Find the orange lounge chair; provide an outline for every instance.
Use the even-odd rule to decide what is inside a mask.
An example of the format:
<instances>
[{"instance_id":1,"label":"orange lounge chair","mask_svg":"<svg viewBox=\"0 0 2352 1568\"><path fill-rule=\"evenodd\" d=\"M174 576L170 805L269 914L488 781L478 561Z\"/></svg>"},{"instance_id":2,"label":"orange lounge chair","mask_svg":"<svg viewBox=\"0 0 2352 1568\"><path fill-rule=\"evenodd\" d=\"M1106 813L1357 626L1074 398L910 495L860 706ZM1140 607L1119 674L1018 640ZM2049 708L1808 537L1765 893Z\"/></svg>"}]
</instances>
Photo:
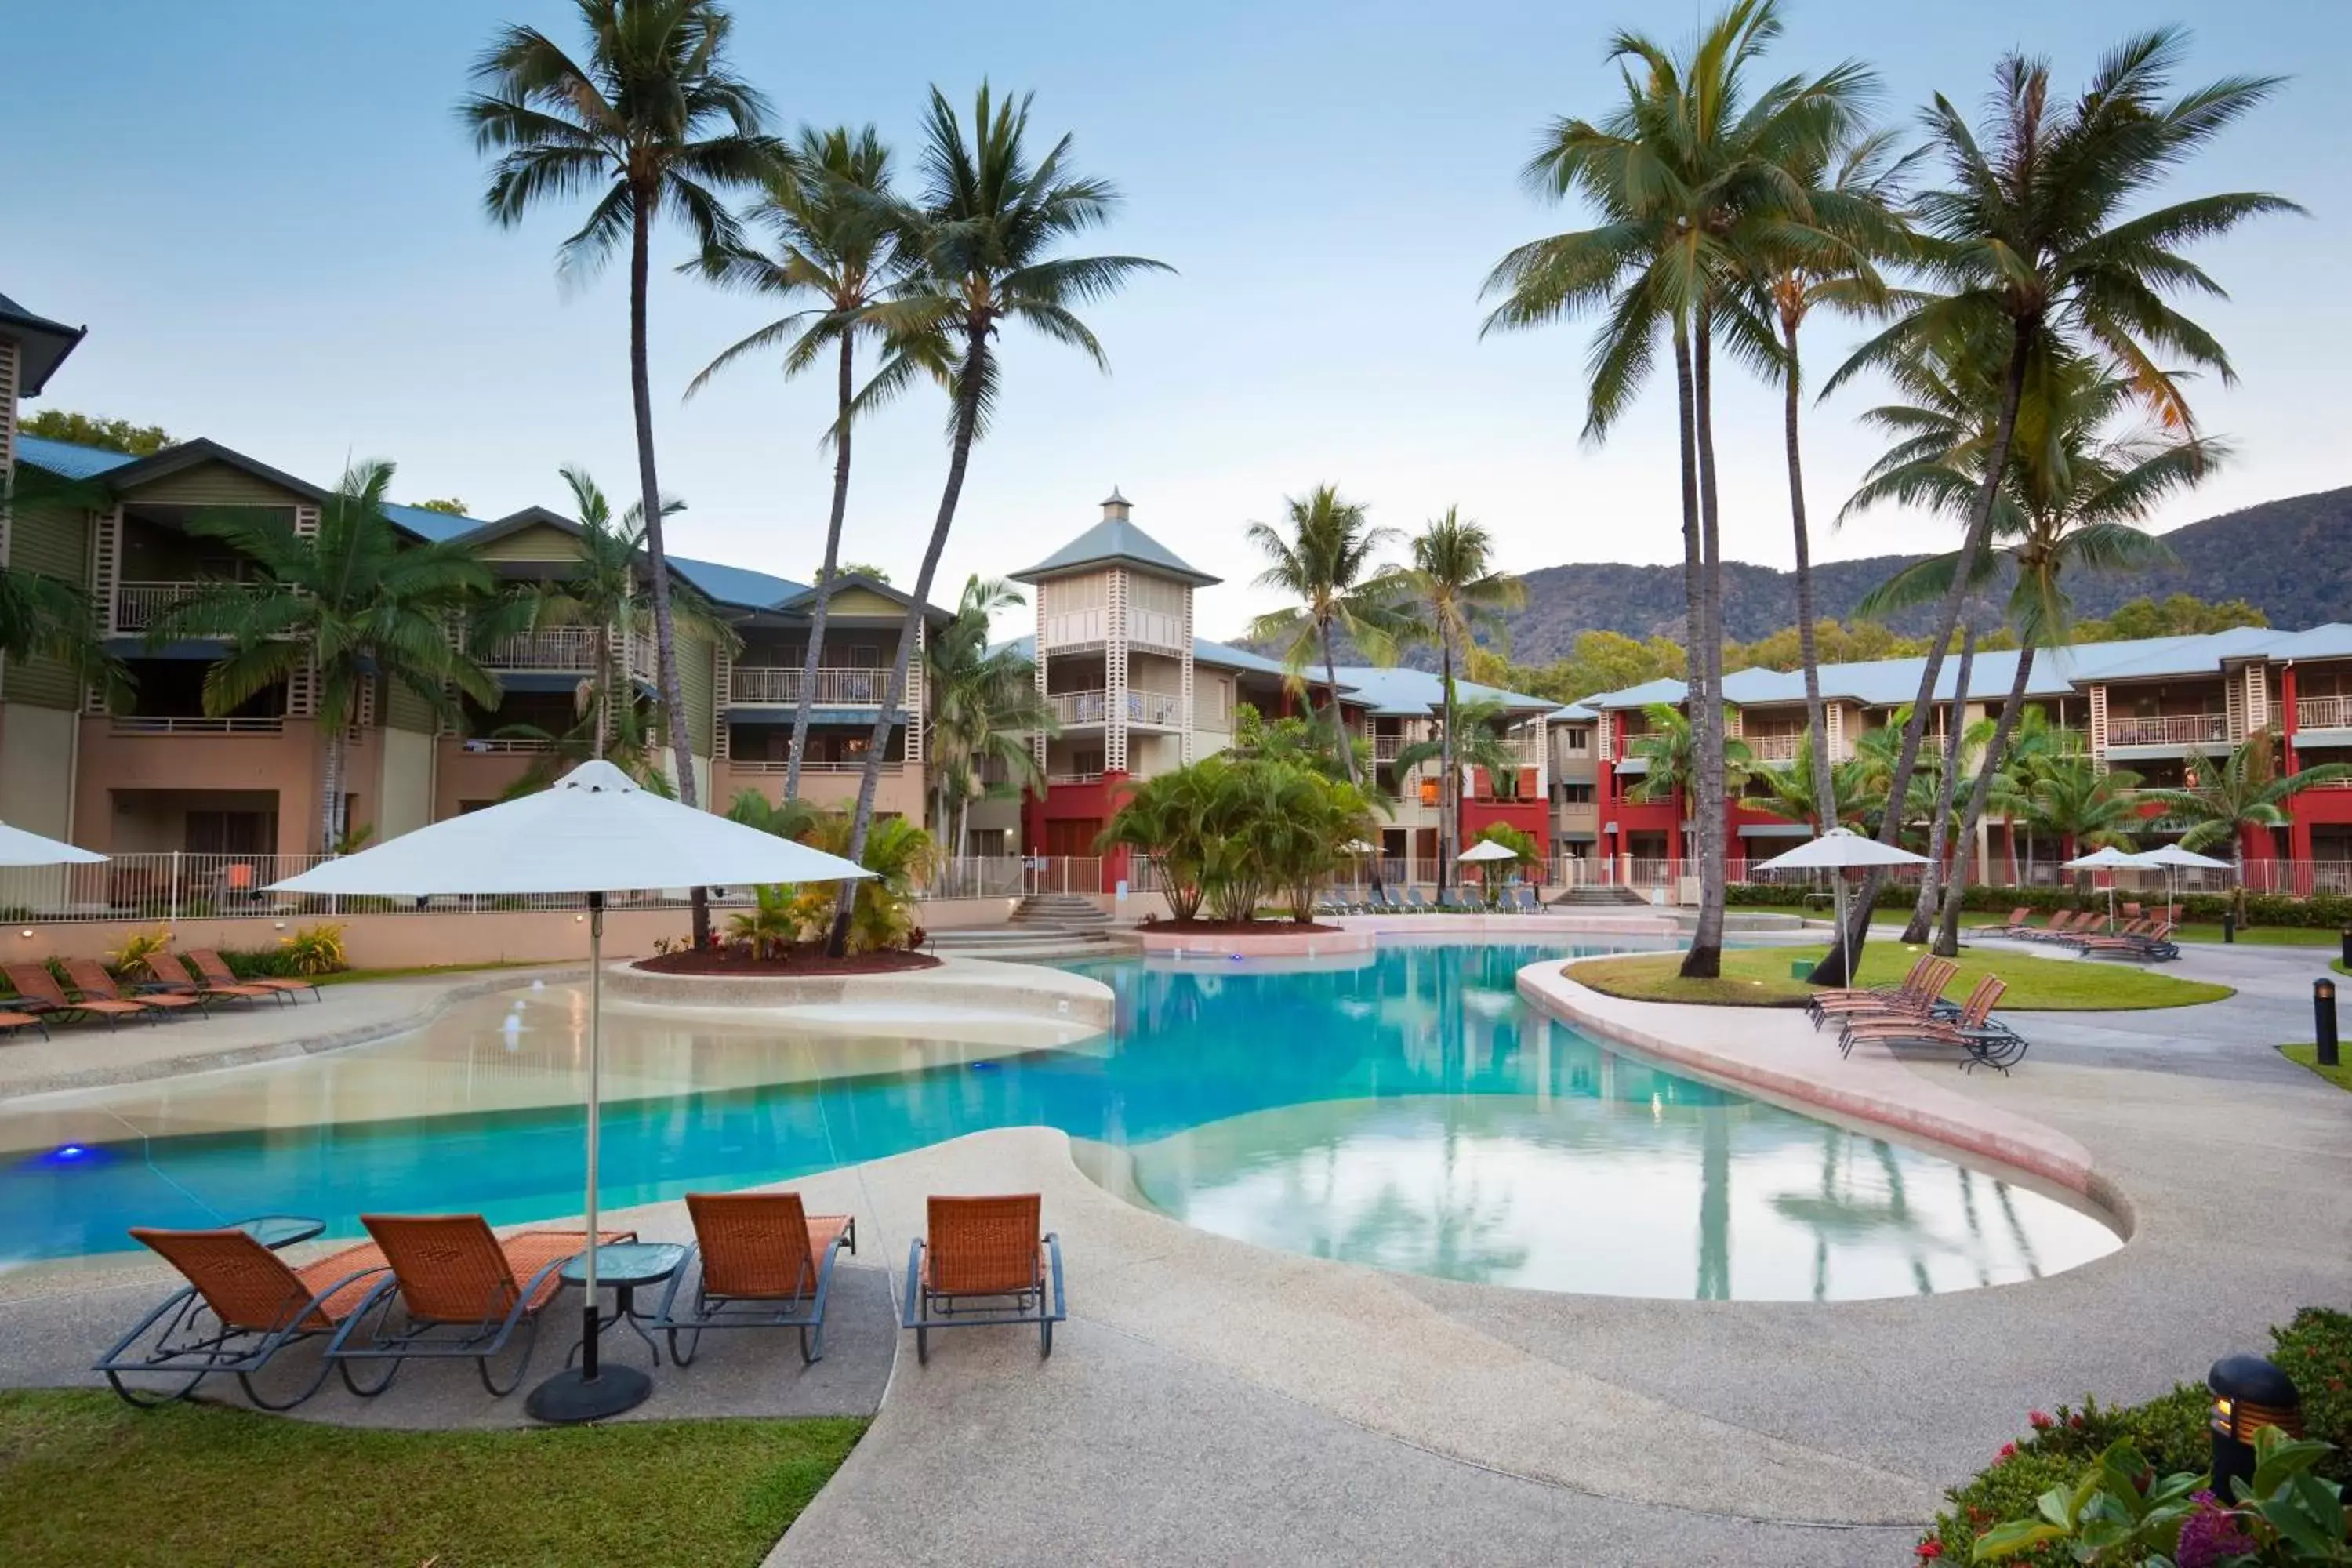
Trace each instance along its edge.
<instances>
[{"instance_id":1,"label":"orange lounge chair","mask_svg":"<svg viewBox=\"0 0 2352 1568\"><path fill-rule=\"evenodd\" d=\"M168 1013L193 1007L205 1012L208 1011L202 997L184 992L163 990L126 997L112 976L94 959L66 960L68 974L76 990L84 997L114 1003L133 1002Z\"/></svg>"},{"instance_id":2,"label":"orange lounge chair","mask_svg":"<svg viewBox=\"0 0 2352 1568\"><path fill-rule=\"evenodd\" d=\"M142 1016L152 1022L163 1010L131 1001L97 999L70 1000L45 964L30 962L0 965L0 974L5 974L22 1000L17 1011L105 1017L112 1027L125 1016Z\"/></svg>"},{"instance_id":3,"label":"orange lounge chair","mask_svg":"<svg viewBox=\"0 0 2352 1568\"><path fill-rule=\"evenodd\" d=\"M371 1293L373 1280L384 1269L382 1257L373 1246L354 1246L296 1269L243 1228L168 1229L132 1227L129 1235L165 1258L188 1282L147 1315L93 1365L125 1402L143 1407L189 1396L206 1376L224 1373L236 1375L248 1399L262 1409L288 1410L317 1392L331 1364L322 1357L310 1380L291 1393L257 1388L256 1379L289 1344L336 1331Z\"/></svg>"},{"instance_id":4,"label":"orange lounge chair","mask_svg":"<svg viewBox=\"0 0 2352 1568\"><path fill-rule=\"evenodd\" d=\"M1056 1234L1041 1232L1041 1196L1033 1194L929 1198L928 1238L917 1237L910 1246L902 1325L916 1331L919 1363L928 1362L928 1332L933 1329L1036 1324L1042 1357L1051 1354L1053 1324L1066 1318L1061 1255Z\"/></svg>"},{"instance_id":5,"label":"orange lounge chair","mask_svg":"<svg viewBox=\"0 0 2352 1568\"><path fill-rule=\"evenodd\" d=\"M326 1352L353 1393L369 1397L387 1388L404 1363L412 1358L472 1358L484 1385L495 1397L510 1394L521 1380L534 1350L539 1314L560 1289L562 1267L589 1245L585 1232L534 1230L498 1238L480 1215L407 1216L362 1215L390 1273L344 1321ZM502 1385L490 1364L520 1334L522 1349ZM354 1365L373 1362L389 1363L380 1380L364 1384ZM634 1231L599 1232L598 1241L607 1246L636 1239Z\"/></svg>"},{"instance_id":6,"label":"orange lounge chair","mask_svg":"<svg viewBox=\"0 0 2352 1568\"><path fill-rule=\"evenodd\" d=\"M177 981L167 978L163 984L173 989L184 989L204 999L228 998L242 1000L249 1004L265 998L290 1002L291 997L274 988L253 983L217 980L197 970L187 952L175 952L173 957L184 975L194 971L201 977Z\"/></svg>"},{"instance_id":7,"label":"orange lounge chair","mask_svg":"<svg viewBox=\"0 0 2352 1568\"><path fill-rule=\"evenodd\" d=\"M215 985L246 984L285 994L289 1002L297 992L307 990L316 998L322 999L315 982L277 977L257 977L241 982L215 950L191 950L181 956L194 966L198 975L206 983Z\"/></svg>"},{"instance_id":8,"label":"orange lounge chair","mask_svg":"<svg viewBox=\"0 0 2352 1568\"><path fill-rule=\"evenodd\" d=\"M1942 993L1958 971L1958 963L1926 954L1916 963L1901 987L1815 993L1807 1005L1817 1029L1831 1017L1851 1019L1885 1015L1905 1017L1928 1016L1935 1011Z\"/></svg>"},{"instance_id":9,"label":"orange lounge chair","mask_svg":"<svg viewBox=\"0 0 2352 1568\"><path fill-rule=\"evenodd\" d=\"M666 1289L652 1328L667 1331L673 1360L680 1367L692 1363L702 1330L738 1327L797 1329L804 1364L822 1358L824 1319L832 1273L840 1250L856 1251L854 1215L808 1215L798 1193L687 1194L698 1243ZM689 1302L678 1299L689 1272L697 1276Z\"/></svg>"},{"instance_id":10,"label":"orange lounge chair","mask_svg":"<svg viewBox=\"0 0 2352 1568\"><path fill-rule=\"evenodd\" d=\"M2005 990L2005 983L1990 974L1979 981L1958 1016L1950 1019L1925 1018L1899 1021L1889 1018L1859 1021L1849 1026L1841 1047L1849 1054L1853 1044L1864 1039L1884 1045L1912 1043L1951 1046L1966 1053L1963 1068L1971 1071L1975 1065L1990 1065L2006 1075L2011 1065L2024 1055L2029 1043L2007 1026L1990 1018L1991 1010Z\"/></svg>"}]
</instances>

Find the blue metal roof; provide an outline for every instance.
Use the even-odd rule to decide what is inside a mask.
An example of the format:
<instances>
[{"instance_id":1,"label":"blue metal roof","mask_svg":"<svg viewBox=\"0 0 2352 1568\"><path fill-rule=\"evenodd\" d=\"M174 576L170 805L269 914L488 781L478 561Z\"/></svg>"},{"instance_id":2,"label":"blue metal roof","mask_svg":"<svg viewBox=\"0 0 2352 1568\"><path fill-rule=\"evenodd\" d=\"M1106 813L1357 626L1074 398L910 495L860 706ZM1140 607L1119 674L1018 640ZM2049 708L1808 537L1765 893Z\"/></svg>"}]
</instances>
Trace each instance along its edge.
<instances>
[{"instance_id":1,"label":"blue metal roof","mask_svg":"<svg viewBox=\"0 0 2352 1568\"><path fill-rule=\"evenodd\" d=\"M1105 518L1036 565L1009 574L1015 581L1033 582L1100 564L1127 562L1202 587L1221 581L1191 566L1124 516Z\"/></svg>"},{"instance_id":2,"label":"blue metal roof","mask_svg":"<svg viewBox=\"0 0 2352 1568\"><path fill-rule=\"evenodd\" d=\"M1436 673L1402 667L1373 667L1342 666L1336 671L1343 689L1376 716L1430 717L1443 710L1444 683ZM1455 683L1457 701L1488 700L1516 711L1548 711L1557 706L1552 700L1457 679Z\"/></svg>"},{"instance_id":3,"label":"blue metal roof","mask_svg":"<svg viewBox=\"0 0 2352 1568\"><path fill-rule=\"evenodd\" d=\"M772 607L808 592L807 585L750 569L672 555L667 558L670 565L689 579L695 586L713 600L727 604L756 608Z\"/></svg>"},{"instance_id":4,"label":"blue metal roof","mask_svg":"<svg viewBox=\"0 0 2352 1568\"><path fill-rule=\"evenodd\" d=\"M21 435L16 439L16 459L69 479L86 479L140 460L133 456L110 450Z\"/></svg>"},{"instance_id":5,"label":"blue metal roof","mask_svg":"<svg viewBox=\"0 0 2352 1568\"><path fill-rule=\"evenodd\" d=\"M407 505L385 502L381 509L386 517L398 526L432 542L445 542L485 526L481 520Z\"/></svg>"}]
</instances>

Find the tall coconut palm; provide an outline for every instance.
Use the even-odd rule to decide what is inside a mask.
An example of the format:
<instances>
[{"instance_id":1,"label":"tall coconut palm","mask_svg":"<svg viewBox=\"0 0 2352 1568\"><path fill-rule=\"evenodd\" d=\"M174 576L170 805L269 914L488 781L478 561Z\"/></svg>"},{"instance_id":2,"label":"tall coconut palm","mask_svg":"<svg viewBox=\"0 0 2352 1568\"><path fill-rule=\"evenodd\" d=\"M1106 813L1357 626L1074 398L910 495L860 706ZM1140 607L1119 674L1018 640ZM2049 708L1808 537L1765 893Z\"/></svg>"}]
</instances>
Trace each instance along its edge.
<instances>
[{"instance_id":1,"label":"tall coconut palm","mask_svg":"<svg viewBox=\"0 0 2352 1568\"><path fill-rule=\"evenodd\" d=\"M1396 636L1433 645L1439 656L1442 693L1438 889L1442 893L1449 884L1459 825L1459 781L1455 741L1460 732L1454 670L1480 629L1498 624L1503 614L1525 605L1525 587L1517 578L1494 567L1492 537L1481 524L1459 516L1457 508L1450 507L1411 541L1409 563L1387 570L1375 579L1377 595L1397 610Z\"/></svg>"},{"instance_id":2,"label":"tall coconut palm","mask_svg":"<svg viewBox=\"0 0 2352 1568\"><path fill-rule=\"evenodd\" d=\"M2179 840L2182 847L2199 853L2226 843L2242 888L2246 836L2287 826L2292 822L2285 804L2305 790L2352 780L2352 764L2331 763L2308 766L2288 774L2277 770L2275 741L2268 731L2256 731L2218 763L2192 752L2183 766L2189 783L2186 787L2150 789L2147 796L2162 805L2166 817L2187 825Z\"/></svg>"},{"instance_id":3,"label":"tall coconut palm","mask_svg":"<svg viewBox=\"0 0 2352 1568\"><path fill-rule=\"evenodd\" d=\"M1371 566L1377 552L1403 537L1399 529L1368 526L1363 505L1344 500L1335 486L1327 484L1285 500L1286 529L1252 521L1244 535L1270 560L1255 584L1291 595L1297 603L1255 618L1248 630L1253 640L1278 643L1290 681L1300 685L1307 664L1319 657L1327 679L1326 719L1349 784L1358 783L1353 749L1344 735L1336 674L1335 637L1344 631L1368 656L1383 662L1391 656L1400 625L1399 615Z\"/></svg>"},{"instance_id":4,"label":"tall coconut palm","mask_svg":"<svg viewBox=\"0 0 2352 1568\"><path fill-rule=\"evenodd\" d=\"M1995 499L1988 548L1974 563L1979 584L2005 560L2014 571L2005 615L2022 645L1993 735L1971 787L1935 939L1938 952L1957 952L1961 897L1974 853L1974 838L2024 706L2036 649L2062 647L2071 640L2074 614L2066 571L2140 571L2171 561L2170 549L2137 526L2158 503L2198 484L2230 455L2225 443L2145 423L2145 403L2136 379L2112 373L2090 354L2053 352L2036 358L2017 408L2006 473ZM1883 501L1906 502L1963 517L1975 501L1999 417L2000 360L1978 339L1896 363L1894 378L1911 401L1872 410L1865 420L1899 437L1897 445L1873 465L1848 507L1849 513ZM1865 599L1861 611L1874 616L1942 598L1961 568L1954 552L1917 562Z\"/></svg>"},{"instance_id":5,"label":"tall coconut palm","mask_svg":"<svg viewBox=\"0 0 2352 1568\"><path fill-rule=\"evenodd\" d=\"M1675 809L1678 838L1683 832L1700 765L1696 741L1697 729L1681 709L1667 703L1654 703L1644 709L1645 731L1628 743L1628 757L1643 763L1643 773L1628 793L1629 798L1643 802L1670 802ZM1727 736L1724 742L1724 788L1728 795L1741 793L1753 764L1752 752L1744 742Z\"/></svg>"},{"instance_id":6,"label":"tall coconut palm","mask_svg":"<svg viewBox=\"0 0 2352 1568\"><path fill-rule=\"evenodd\" d=\"M1797 629L1808 719L1809 777L1823 794L1811 820L1822 832L1839 820L1824 707L1821 689L1808 514L1801 452L1801 328L1818 309L1861 314L1884 310L1891 297L1877 271L1876 261L1903 254L1909 234L1900 212L1902 182L1918 153L1899 153L1893 132L1852 132L1834 145L1809 140L1791 146L1800 163L1788 173L1804 187L1816 225L1843 245L1825 247L1803 230L1796 246L1763 247L1757 280L1759 312L1777 326L1781 354L1777 369L1783 391L1783 437L1790 500Z\"/></svg>"},{"instance_id":7,"label":"tall coconut palm","mask_svg":"<svg viewBox=\"0 0 2352 1568\"><path fill-rule=\"evenodd\" d=\"M633 501L616 524L606 495L583 468L568 464L559 470L572 496L580 529L578 561L566 576L543 585L533 599L533 627L586 627L592 634L593 672L580 687L581 709L593 711L594 722L590 756L602 759L615 725L614 689L626 680L625 657L628 642L650 619L649 610L638 595L639 555L645 541L641 505ZM683 502L673 500L664 504L665 516L683 510ZM715 622L703 611L699 618L715 628Z\"/></svg>"},{"instance_id":8,"label":"tall coconut palm","mask_svg":"<svg viewBox=\"0 0 2352 1568\"><path fill-rule=\"evenodd\" d=\"M389 461L355 463L320 506L317 532L304 535L277 509L233 509L199 512L188 522L189 532L225 542L252 566L248 579L211 584L159 615L145 633L150 646L194 637L225 637L228 649L205 670L202 699L207 715L224 716L307 673L315 689L315 724L323 742L319 843L323 853L344 842L343 798L346 737L368 689L380 680L404 687L439 718L457 719L449 687L488 707L499 700L496 679L449 639L448 628L495 586L491 572L457 546L405 541L382 510L394 469Z\"/></svg>"},{"instance_id":9,"label":"tall coconut palm","mask_svg":"<svg viewBox=\"0 0 2352 1568\"><path fill-rule=\"evenodd\" d=\"M1630 404L1655 363L1661 337L1672 343L1679 421L1690 700L1696 749L1701 907L1682 973L1698 979L1719 974L1727 851L1723 765L1720 546L1712 417L1713 353L1718 331L1735 354L1769 364L1780 353L1772 328L1753 307L1752 279L1764 254L1843 256L1850 247L1814 223L1806 191L1787 174L1850 134L1872 75L1855 63L1753 88L1761 56L1781 30L1774 0L1734 0L1681 57L1634 33L1613 37L1610 58L1622 67L1623 101L1600 124L1566 117L1548 127L1524 175L1538 191L1556 198L1580 195L1600 220L1596 227L1538 241L1508 253L1486 280L1487 293L1504 296L1484 330L1527 328L1591 310L1605 315L1590 356L1586 439L1599 440Z\"/></svg>"},{"instance_id":10,"label":"tall coconut palm","mask_svg":"<svg viewBox=\"0 0 2352 1568\"><path fill-rule=\"evenodd\" d=\"M689 398L724 367L779 349L788 379L832 357L835 384L835 416L823 437L835 455L831 504L787 765L784 797L796 799L834 584L837 578L851 469L853 417L896 390L903 376L869 384L861 401L856 368L861 342L880 342L883 331L877 313L897 275L898 245L907 230L891 187L891 153L871 127L803 128L795 158L772 167L748 218L772 236L769 250L740 243L693 263L715 281L798 307L722 352L688 384ZM914 356L895 356L889 363L905 372L917 367Z\"/></svg>"},{"instance_id":11,"label":"tall coconut palm","mask_svg":"<svg viewBox=\"0 0 2352 1568\"><path fill-rule=\"evenodd\" d=\"M1059 731L1051 705L1037 689L1034 662L1008 646L990 647L991 622L996 611L1019 607L1026 602L1008 583L973 575L967 580L954 619L928 642L925 651L929 716L927 753L935 783L937 835L951 841L955 857L965 855L970 804L986 795L1016 795L1042 787L1045 781L1029 737ZM990 786L982 781L989 772L1002 772L1004 782Z\"/></svg>"},{"instance_id":12,"label":"tall coconut palm","mask_svg":"<svg viewBox=\"0 0 2352 1568\"><path fill-rule=\"evenodd\" d=\"M660 689L680 799L698 805L690 735L678 667L656 467L649 379L647 312L652 230L657 216L683 219L704 255L738 244L738 228L719 193L761 179L783 152L761 132L765 99L732 70L727 56L732 18L709 0L573 0L589 50L580 61L540 29L514 24L502 28L472 68L481 89L464 100L459 110L481 153L494 157L485 206L495 222L513 227L541 204L595 195L588 218L560 247L560 264L568 273L593 270L625 247L629 266L629 359L641 507L646 522ZM698 887L693 893L693 935L698 945L709 939L707 895Z\"/></svg>"},{"instance_id":13,"label":"tall coconut palm","mask_svg":"<svg viewBox=\"0 0 2352 1568\"><path fill-rule=\"evenodd\" d=\"M2131 37L2104 58L2078 99L2053 107L2047 62L2012 54L1998 62L1990 110L1979 128L1939 94L1924 115L1929 146L1948 168L1952 184L1914 196L1919 258L1934 286L1886 330L1855 351L1824 390L1864 370L1990 329L2007 339L1994 429L1959 552L1971 564L1984 553L2024 391L2037 358L2063 346L2095 353L2130 378L2159 418L2183 431L2192 424L2173 363L2235 377L2222 345L2168 300L2181 292L2220 296L2220 286L2181 251L2188 244L2228 232L2255 216L2301 210L2276 195L2234 192L2149 208L2151 199L2179 165L2273 93L2278 78L2231 78L2165 100L2186 47L2186 33L2167 28ZM1955 573L1937 614L1894 784L1899 796L1916 761L1927 713L1974 570ZM1813 979L1843 984L1868 935L1869 896Z\"/></svg>"},{"instance_id":14,"label":"tall coconut palm","mask_svg":"<svg viewBox=\"0 0 2352 1568\"><path fill-rule=\"evenodd\" d=\"M1055 342L1077 348L1107 373L1108 360L1075 308L1110 297L1140 272L1173 270L1163 263L1133 256L1074 257L1057 254L1061 246L1107 222L1119 203L1116 188L1107 180L1078 175L1070 167L1072 139L1066 134L1034 160L1027 143L1031 98L998 100L984 82L976 94L969 129L936 87L931 91L922 156L922 204L908 242L912 276L882 321L904 355L934 354L950 403L948 469L935 521L910 595L888 690L901 693L939 561L950 531L972 449L1003 392L997 339L1007 324L1026 326ZM849 858L862 852L893 716L887 701L877 713L849 835ZM831 945L837 952L845 940L846 900Z\"/></svg>"}]
</instances>

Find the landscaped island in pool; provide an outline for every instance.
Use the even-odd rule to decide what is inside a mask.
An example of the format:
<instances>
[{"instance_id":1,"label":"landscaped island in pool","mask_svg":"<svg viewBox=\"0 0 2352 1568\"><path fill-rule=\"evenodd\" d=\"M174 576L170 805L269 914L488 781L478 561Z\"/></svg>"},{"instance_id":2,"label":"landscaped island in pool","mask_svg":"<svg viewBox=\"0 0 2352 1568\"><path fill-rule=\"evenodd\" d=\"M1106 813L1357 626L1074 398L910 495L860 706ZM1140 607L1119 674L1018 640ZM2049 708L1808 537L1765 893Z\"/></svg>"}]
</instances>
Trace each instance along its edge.
<instances>
[{"instance_id":1,"label":"landscaped island in pool","mask_svg":"<svg viewBox=\"0 0 2352 1568\"><path fill-rule=\"evenodd\" d=\"M1050 1125L1080 1141L1081 1163L1112 1189L1198 1226L1268 1247L1456 1279L1610 1294L1711 1299L1839 1300L1962 1289L2034 1278L2079 1264L2120 1244L2100 1218L2057 1194L1716 1089L1612 1051L1518 1002L1514 972L1560 946L1426 942L1297 966L1213 961L1087 965L1118 995L1114 1029L1086 1037L1045 1022L778 1025L772 1017L626 1009L608 1014L604 1198L614 1205L784 1179L1003 1126ZM553 988L467 1003L415 1035L328 1056L165 1083L63 1095L0 1110L0 1264L121 1250L129 1224L199 1225L267 1212L313 1213L349 1231L362 1211L482 1210L502 1223L575 1213L582 1158L578 1079L584 1016L572 992Z\"/></svg>"}]
</instances>

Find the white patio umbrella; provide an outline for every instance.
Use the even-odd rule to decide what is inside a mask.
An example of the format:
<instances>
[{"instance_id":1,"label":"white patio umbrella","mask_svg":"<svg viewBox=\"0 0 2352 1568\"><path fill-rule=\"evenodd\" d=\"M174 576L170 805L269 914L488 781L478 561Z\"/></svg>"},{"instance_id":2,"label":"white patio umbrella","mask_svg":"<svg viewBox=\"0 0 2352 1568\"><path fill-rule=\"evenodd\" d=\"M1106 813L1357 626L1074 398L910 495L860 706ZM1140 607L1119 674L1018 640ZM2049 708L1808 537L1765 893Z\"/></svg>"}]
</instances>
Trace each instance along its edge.
<instances>
[{"instance_id":1,"label":"white patio umbrella","mask_svg":"<svg viewBox=\"0 0 2352 1568\"><path fill-rule=\"evenodd\" d=\"M2142 864L2165 868L2168 915L2174 902L2174 868L2234 870L2233 863L2188 850L2176 844L2168 844L2149 851L2141 852L2136 858Z\"/></svg>"},{"instance_id":2,"label":"white patio umbrella","mask_svg":"<svg viewBox=\"0 0 2352 1568\"><path fill-rule=\"evenodd\" d=\"M2150 864L2141 857L2109 846L2063 863L2063 868L2084 870L2147 869ZM2106 891L2108 903L2107 926L2112 931L2114 924L2115 889L2111 876Z\"/></svg>"},{"instance_id":3,"label":"white patio umbrella","mask_svg":"<svg viewBox=\"0 0 2352 1568\"><path fill-rule=\"evenodd\" d=\"M1457 863L1476 863L1512 860L1517 860L1519 857L1517 851L1495 840L1480 840L1457 856Z\"/></svg>"},{"instance_id":4,"label":"white patio umbrella","mask_svg":"<svg viewBox=\"0 0 2352 1568\"><path fill-rule=\"evenodd\" d=\"M109 856L50 838L0 822L0 867L36 867L66 864L92 864L108 861Z\"/></svg>"},{"instance_id":5,"label":"white patio umbrella","mask_svg":"<svg viewBox=\"0 0 2352 1568\"><path fill-rule=\"evenodd\" d=\"M271 890L304 893L417 897L457 894L587 894L590 913L585 1229L592 1238L597 1233L600 1097L601 941L605 892L668 887L846 880L872 874L850 861L672 801L641 788L616 766L600 760L582 763L548 790L441 822L273 884ZM534 1389L527 1406L541 1420L576 1421L604 1417L640 1404L650 1393L650 1379L633 1367L598 1368L596 1253L592 1241L585 1268L584 1336L581 1368L558 1373Z\"/></svg>"},{"instance_id":6,"label":"white patio umbrella","mask_svg":"<svg viewBox=\"0 0 2352 1568\"><path fill-rule=\"evenodd\" d=\"M1801 846L1758 864L1753 869L1826 869L1834 872L1833 894L1836 942L1843 943L1846 929L1846 886L1843 872L1852 868L1926 863L1927 857L1860 835L1841 825Z\"/></svg>"},{"instance_id":7,"label":"white patio umbrella","mask_svg":"<svg viewBox=\"0 0 2352 1568\"><path fill-rule=\"evenodd\" d=\"M1355 839L1339 847L1342 853L1357 856L1369 855L1378 853L1377 847L1360 839Z\"/></svg>"}]
</instances>

